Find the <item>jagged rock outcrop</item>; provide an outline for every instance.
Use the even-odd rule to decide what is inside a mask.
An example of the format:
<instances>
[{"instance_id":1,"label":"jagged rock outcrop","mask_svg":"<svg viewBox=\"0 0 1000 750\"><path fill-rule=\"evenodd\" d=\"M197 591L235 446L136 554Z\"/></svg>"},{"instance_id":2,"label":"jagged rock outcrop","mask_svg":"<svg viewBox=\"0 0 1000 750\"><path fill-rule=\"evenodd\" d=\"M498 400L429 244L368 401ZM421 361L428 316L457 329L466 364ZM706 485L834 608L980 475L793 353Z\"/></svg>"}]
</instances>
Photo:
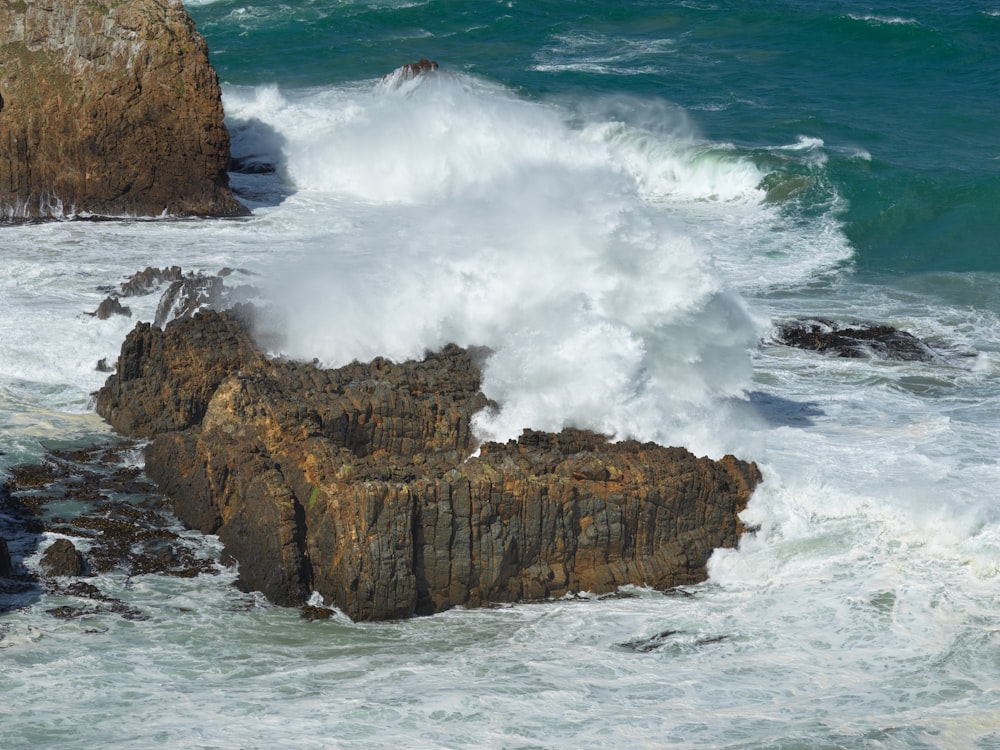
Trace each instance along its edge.
<instances>
[{"instance_id":1,"label":"jagged rock outcrop","mask_svg":"<svg viewBox=\"0 0 1000 750\"><path fill-rule=\"evenodd\" d=\"M757 467L729 456L717 462L695 457L685 450L629 441L611 444L602 436L574 429L555 434L526 431L517 442L482 444L476 457L470 417L491 404L479 389L478 352L451 346L421 361L396 364L383 359L327 371L308 364L267 359L255 348L243 321L229 314L205 312L160 329L140 323L125 341L117 370L97 396L97 409L119 432L153 439L146 451L146 472L172 500L177 514L188 525L219 536L239 563L242 582L280 604L297 606L316 590L354 619L386 619L441 611L457 605L473 606L559 596L572 591L606 592L628 583L664 588L704 580L706 562L714 547L735 545L743 529L737 516L760 478Z\"/></svg>"},{"instance_id":2,"label":"jagged rock outcrop","mask_svg":"<svg viewBox=\"0 0 1000 750\"><path fill-rule=\"evenodd\" d=\"M219 82L209 62L205 43L179 0L49 0L42 2L0 1L0 219L50 218L73 214L112 216L238 216L249 212L229 191L227 170L230 154L229 135L224 126Z\"/></svg>"},{"instance_id":3,"label":"jagged rock outcrop","mask_svg":"<svg viewBox=\"0 0 1000 750\"><path fill-rule=\"evenodd\" d=\"M234 273L234 269L224 268L214 275L197 272L184 273L179 266L160 269L149 267L133 275L120 285L120 291L113 293L100 303L96 311L89 314L103 320L117 314L131 316L131 308L121 305L120 298L144 296L157 290L160 285L167 283L169 287L162 293L154 318L154 325L159 327L176 318L191 316L201 309L227 309L246 302L256 294L256 289L250 285L226 286L225 279Z\"/></svg>"},{"instance_id":4,"label":"jagged rock outcrop","mask_svg":"<svg viewBox=\"0 0 1000 750\"><path fill-rule=\"evenodd\" d=\"M127 317L131 317L131 308L121 305L119 298L116 296L110 296L101 302L97 309L92 313L88 313L100 320L105 320L115 315L122 315Z\"/></svg>"}]
</instances>

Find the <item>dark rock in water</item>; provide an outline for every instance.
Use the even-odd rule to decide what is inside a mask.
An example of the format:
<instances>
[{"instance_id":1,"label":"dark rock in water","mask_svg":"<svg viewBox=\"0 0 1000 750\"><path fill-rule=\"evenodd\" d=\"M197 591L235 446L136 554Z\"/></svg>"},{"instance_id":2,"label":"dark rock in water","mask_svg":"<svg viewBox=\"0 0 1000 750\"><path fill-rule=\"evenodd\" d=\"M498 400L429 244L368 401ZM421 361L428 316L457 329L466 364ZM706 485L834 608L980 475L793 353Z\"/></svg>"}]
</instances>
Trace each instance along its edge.
<instances>
[{"instance_id":1,"label":"dark rock in water","mask_svg":"<svg viewBox=\"0 0 1000 750\"><path fill-rule=\"evenodd\" d=\"M225 268L215 275L193 272L186 273L178 266L160 269L149 267L133 275L120 285L120 296L125 297L143 296L155 292L164 284L168 284L167 289L163 292L154 317L154 325L161 327L174 318L189 317L201 309L225 309L245 302L255 294L256 290L251 286L226 286L225 279L234 273L233 269ZM118 299L119 295L111 295L105 300L94 314L102 320L113 314L132 315L129 307L122 307Z\"/></svg>"},{"instance_id":2,"label":"dark rock in water","mask_svg":"<svg viewBox=\"0 0 1000 750\"><path fill-rule=\"evenodd\" d=\"M80 607L67 605L57 607L48 609L46 612L56 618L66 620L76 619L90 615L96 614L100 611L94 607Z\"/></svg>"},{"instance_id":3,"label":"dark rock in water","mask_svg":"<svg viewBox=\"0 0 1000 750\"><path fill-rule=\"evenodd\" d=\"M123 451L135 449L132 444L67 451L51 451L40 464L11 467L11 480L0 488L0 518L19 541L20 552L26 556L39 546L24 543L28 535L40 540L45 531L87 540L88 550L85 562L70 539L59 539L46 550L40 562L46 591L96 601L97 607L72 607L52 614L62 617L108 612L129 619L143 619L145 615L117 599L103 594L96 586L77 579L67 584L60 577L120 570L130 576L156 574L184 577L218 573L215 561L197 556L194 546L171 529L177 522L167 512L165 502L137 467L120 466ZM24 601L24 592L31 588L40 589L29 571L14 570L15 582L0 578L0 613ZM70 500L88 507L74 517L49 516L47 505ZM144 499L132 502L116 499L125 496Z\"/></svg>"},{"instance_id":4,"label":"dark rock in water","mask_svg":"<svg viewBox=\"0 0 1000 750\"><path fill-rule=\"evenodd\" d=\"M10 578L13 573L13 567L6 541L2 538L0 538L0 578Z\"/></svg>"},{"instance_id":5,"label":"dark rock in water","mask_svg":"<svg viewBox=\"0 0 1000 750\"><path fill-rule=\"evenodd\" d=\"M123 315L131 318L131 309L122 305L116 296L108 296L98 307L96 311L91 314L101 320L109 319L113 315Z\"/></svg>"},{"instance_id":6,"label":"dark rock in water","mask_svg":"<svg viewBox=\"0 0 1000 750\"><path fill-rule=\"evenodd\" d=\"M58 218L69 215L127 216L243 216L250 212L231 195L228 177L230 138L224 124L219 81L209 61L207 46L181 3L174 0L50 0L46 2L0 2L0 67L3 71L4 105L0 128L0 219Z\"/></svg>"},{"instance_id":7,"label":"dark rock in water","mask_svg":"<svg viewBox=\"0 0 1000 750\"><path fill-rule=\"evenodd\" d=\"M207 307L215 309L223 306L225 284L222 277L197 274L173 282L163 295L157 309L154 320L154 325L161 327L174 318L189 317L199 310Z\"/></svg>"},{"instance_id":8,"label":"dark rock in water","mask_svg":"<svg viewBox=\"0 0 1000 750\"><path fill-rule=\"evenodd\" d=\"M439 67L437 61L432 61L426 58L422 58L415 63L408 63L403 65L392 73L383 76L383 81L393 76L398 76L404 79L413 78L420 75L437 71Z\"/></svg>"},{"instance_id":9,"label":"dark rock in water","mask_svg":"<svg viewBox=\"0 0 1000 750\"><path fill-rule=\"evenodd\" d=\"M250 156L248 157L231 158L229 171L245 174L273 174L278 170L275 164L257 157Z\"/></svg>"},{"instance_id":10,"label":"dark rock in water","mask_svg":"<svg viewBox=\"0 0 1000 750\"><path fill-rule=\"evenodd\" d=\"M380 81L380 86L386 90L391 90L396 88L405 82L437 71L439 67L437 62L422 57L418 62L405 64L390 73L383 75Z\"/></svg>"},{"instance_id":11,"label":"dark rock in water","mask_svg":"<svg viewBox=\"0 0 1000 750\"><path fill-rule=\"evenodd\" d=\"M874 356L892 360L931 362L936 358L934 352L922 341L908 332L884 325L857 324L851 327L838 328L833 322L822 320L791 322L779 326L776 337L780 343L798 348L832 354L847 358L864 358Z\"/></svg>"},{"instance_id":12,"label":"dark rock in water","mask_svg":"<svg viewBox=\"0 0 1000 750\"><path fill-rule=\"evenodd\" d=\"M178 266L160 269L149 267L133 275L121 285L121 294L126 297L140 296L150 293L163 282L174 282L180 280L184 277L182 269Z\"/></svg>"},{"instance_id":13,"label":"dark rock in water","mask_svg":"<svg viewBox=\"0 0 1000 750\"><path fill-rule=\"evenodd\" d=\"M312 621L330 619L334 613L332 609L307 604L300 608L300 616L304 619Z\"/></svg>"},{"instance_id":14,"label":"dark rock in water","mask_svg":"<svg viewBox=\"0 0 1000 750\"><path fill-rule=\"evenodd\" d=\"M48 576L78 576L82 574L85 567L83 557L72 542L67 539L58 539L45 551L40 561L40 565L44 573Z\"/></svg>"},{"instance_id":15,"label":"dark rock in water","mask_svg":"<svg viewBox=\"0 0 1000 750\"><path fill-rule=\"evenodd\" d=\"M665 630L650 637L618 644L622 647L640 653L647 653L657 650L666 645L676 636L683 635L682 631L670 630ZM717 644L728 639L727 635L720 636L710 636L698 639L693 642L688 641L688 646L700 647Z\"/></svg>"},{"instance_id":16,"label":"dark rock in water","mask_svg":"<svg viewBox=\"0 0 1000 750\"><path fill-rule=\"evenodd\" d=\"M22 465L14 466L9 469L12 484L18 489L42 487L56 480L59 470L52 464L43 462L38 464Z\"/></svg>"},{"instance_id":17,"label":"dark rock in water","mask_svg":"<svg viewBox=\"0 0 1000 750\"><path fill-rule=\"evenodd\" d=\"M411 77L422 74L437 71L439 67L437 61L432 61L426 58L421 58L418 62L403 65L400 69Z\"/></svg>"},{"instance_id":18,"label":"dark rock in water","mask_svg":"<svg viewBox=\"0 0 1000 750\"><path fill-rule=\"evenodd\" d=\"M181 521L206 533L217 533L238 562L243 588L259 590L276 603L298 607L315 590L355 620L378 620L433 613L453 607L558 597L573 591L609 592L626 583L665 588L705 580L707 559L715 547L735 545L743 528L738 516L761 477L756 466L728 456L719 461L697 458L683 449L627 441L614 444L594 433L572 429L557 435L526 430L519 441L483 444L475 458L471 416L491 403L480 391L477 354L451 345L419 362L392 363L384 358L325 371L311 364L270 360L257 350L242 319L210 310L159 328L139 323L123 344L118 369L97 395L97 409L120 433L152 439L146 451L146 471L170 498Z\"/></svg>"},{"instance_id":19,"label":"dark rock in water","mask_svg":"<svg viewBox=\"0 0 1000 750\"><path fill-rule=\"evenodd\" d=\"M645 653L661 648L672 637L679 634L681 631L671 630L665 630L651 637L627 642L619 644L624 648L641 653Z\"/></svg>"},{"instance_id":20,"label":"dark rock in water","mask_svg":"<svg viewBox=\"0 0 1000 750\"><path fill-rule=\"evenodd\" d=\"M97 605L88 605L80 606L66 605L46 610L47 613L59 619L76 619L102 613L110 613L118 615L124 619L133 621L149 619L141 611L130 606L121 600L104 594L95 586L78 580L61 587L57 586L50 589L51 593L67 596L73 596L90 601L97 602Z\"/></svg>"},{"instance_id":21,"label":"dark rock in water","mask_svg":"<svg viewBox=\"0 0 1000 750\"><path fill-rule=\"evenodd\" d=\"M95 368L98 372L109 373L114 372L114 366L109 365L106 358L102 358L96 365Z\"/></svg>"}]
</instances>

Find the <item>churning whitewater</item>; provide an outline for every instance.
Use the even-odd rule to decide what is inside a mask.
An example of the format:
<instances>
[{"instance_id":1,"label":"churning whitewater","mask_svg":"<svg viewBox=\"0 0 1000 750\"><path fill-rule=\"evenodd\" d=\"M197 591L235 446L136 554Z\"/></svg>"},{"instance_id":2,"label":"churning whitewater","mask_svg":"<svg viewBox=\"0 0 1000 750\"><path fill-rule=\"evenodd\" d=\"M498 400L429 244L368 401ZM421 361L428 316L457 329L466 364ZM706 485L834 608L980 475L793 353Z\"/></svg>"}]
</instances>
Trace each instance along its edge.
<instances>
[{"instance_id":1,"label":"churning whitewater","mask_svg":"<svg viewBox=\"0 0 1000 750\"><path fill-rule=\"evenodd\" d=\"M704 186L706 200L725 188L734 202L759 201L755 169L731 156L706 156L688 133L647 131L603 118L579 131L567 125L568 111L515 99L509 92L465 75L445 73L408 80L401 87L310 92L289 101L273 89L238 92L226 101L234 122L247 121L236 148L246 143L257 160L278 162L286 179L300 190L293 200L322 197L336 206L337 223L280 269L278 294L287 322L287 353L337 366L358 358L413 358L451 342L493 349L484 373L484 391L503 405L499 413L482 415L478 425L482 439L516 438L525 425L548 430L582 424L614 436L684 441L685 414L742 392L751 376L749 353L759 336L758 326L737 295L726 288L704 246L676 218L644 199L642 181L669 195L666 173L683 169ZM286 144L280 153L261 153L269 132L281 134ZM630 168L644 152L655 161L644 175ZM650 115L643 103L616 101L642 118Z\"/></svg>"},{"instance_id":2,"label":"churning whitewater","mask_svg":"<svg viewBox=\"0 0 1000 750\"><path fill-rule=\"evenodd\" d=\"M233 185L254 216L229 221L71 222L2 227L4 258L0 281L0 469L40 458L46 448L113 440L89 402L130 328L155 316L156 296L131 300L133 318L88 316L115 285L145 266L250 270L268 306L273 353L335 366L382 355L398 361L452 343L490 347L482 388L500 406L477 417L479 438L506 440L527 427L554 431L568 425L757 461L765 476L743 517L757 531L711 559L709 582L668 594L638 589L616 598L580 597L389 623L312 622L231 587L232 569L191 579L103 574L94 583L149 616L133 622L107 612L64 622L46 613L68 598L44 593L0 615L0 742L4 747L425 748L715 747L722 748L1000 748L1000 309L996 269L935 250L942 227L953 226L956 247L996 249L987 207L960 226L941 198L959 178L900 134L916 113L876 107L843 78L860 55L881 71L926 54L932 82L957 59L985 66L998 16L922 3L902 14L793 2L783 16L761 4L700 8L690 2L624 9L598 2L583 16L554 3L459 10L436 3L288 3L271 7L217 1L188 3L220 69L234 158L255 168L233 174ZM837 358L776 343L778 323L814 319L889 324L919 336L936 354L927 362ZM976 185L992 186L1000 146L983 136L978 159L941 135L979 117L971 107L967 119L940 124L940 142ZM402 62L437 48L442 70L416 79L380 78ZM913 238L906 273L893 273L893 231ZM206 556L219 558L218 542L179 530Z\"/></svg>"}]
</instances>

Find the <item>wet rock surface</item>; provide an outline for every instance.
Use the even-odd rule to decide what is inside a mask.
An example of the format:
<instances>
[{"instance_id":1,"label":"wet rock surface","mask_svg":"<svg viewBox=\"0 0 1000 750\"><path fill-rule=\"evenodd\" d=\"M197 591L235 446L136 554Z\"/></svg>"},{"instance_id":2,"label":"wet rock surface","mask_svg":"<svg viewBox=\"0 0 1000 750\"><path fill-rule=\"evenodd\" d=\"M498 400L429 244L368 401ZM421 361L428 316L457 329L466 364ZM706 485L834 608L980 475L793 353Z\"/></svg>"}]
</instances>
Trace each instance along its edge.
<instances>
[{"instance_id":1,"label":"wet rock surface","mask_svg":"<svg viewBox=\"0 0 1000 750\"><path fill-rule=\"evenodd\" d=\"M106 611L131 619L143 619L145 615L85 580L106 573L121 573L129 577L152 574L186 577L219 572L215 561L199 555L197 549L179 535L168 503L137 467L124 463L124 452L137 450L131 443L69 451L52 451L38 464L11 467L10 477L0 491L0 522L8 539L18 539L8 582L0 588L0 612L31 600L31 590L85 600L82 604L67 604L46 611L56 617L69 620ZM24 563L54 534L60 535L44 549L36 569Z\"/></svg>"},{"instance_id":2,"label":"wet rock surface","mask_svg":"<svg viewBox=\"0 0 1000 750\"><path fill-rule=\"evenodd\" d=\"M47 576L78 576L82 574L85 566L83 557L70 540L66 539L57 539L45 551L40 561L40 567Z\"/></svg>"},{"instance_id":3,"label":"wet rock surface","mask_svg":"<svg viewBox=\"0 0 1000 750\"><path fill-rule=\"evenodd\" d=\"M101 320L105 320L115 315L123 315L127 317L131 317L131 312L130 308L123 306L117 297L112 296L105 299L92 314L92 315Z\"/></svg>"},{"instance_id":4,"label":"wet rock surface","mask_svg":"<svg viewBox=\"0 0 1000 750\"><path fill-rule=\"evenodd\" d=\"M237 274L244 277L250 275L249 271L224 268L214 275L201 272L184 272L178 265L159 269L150 267L132 275L107 297L91 315L104 320L116 314L131 316L131 309L121 304L120 299L140 297L160 292L160 298L152 325L162 327L175 318L191 317L195 312L205 309L227 309L249 302L258 292L251 284L227 284L225 280ZM96 368L109 373L112 369L105 360Z\"/></svg>"},{"instance_id":5,"label":"wet rock surface","mask_svg":"<svg viewBox=\"0 0 1000 750\"><path fill-rule=\"evenodd\" d=\"M889 360L931 362L939 357L927 344L908 332L885 325L858 323L842 327L829 320L807 320L788 323L778 326L776 338L779 342L792 347L820 352L846 358L865 358L876 357Z\"/></svg>"},{"instance_id":6,"label":"wet rock surface","mask_svg":"<svg viewBox=\"0 0 1000 750\"><path fill-rule=\"evenodd\" d=\"M309 364L268 359L257 350L249 333L248 316L207 311L165 326L137 325L123 345L117 369L97 395L97 409L121 434L152 439L146 450L146 472L171 499L178 518L191 527L218 534L239 565L242 585L286 606L301 606L314 590L355 620L381 620L442 611L451 607L543 599L578 591L608 592L626 583L665 588L704 580L706 561L714 548L735 545L743 528L738 518L760 476L756 466L728 456L718 461L695 457L686 450L630 441L612 444L600 435L574 429L555 434L526 430L519 440L477 446L469 424L473 414L492 405L479 389L481 352L450 346L417 362L394 363L381 358L328 371Z\"/></svg>"},{"instance_id":7,"label":"wet rock surface","mask_svg":"<svg viewBox=\"0 0 1000 750\"><path fill-rule=\"evenodd\" d=\"M0 122L0 219L19 220L73 216L242 216L250 212L231 195L228 177L230 138L224 125L219 80L209 61L207 47L181 3L168 0L88 0L52 0L48 2L0 2L0 67L3 71Z\"/></svg>"}]
</instances>

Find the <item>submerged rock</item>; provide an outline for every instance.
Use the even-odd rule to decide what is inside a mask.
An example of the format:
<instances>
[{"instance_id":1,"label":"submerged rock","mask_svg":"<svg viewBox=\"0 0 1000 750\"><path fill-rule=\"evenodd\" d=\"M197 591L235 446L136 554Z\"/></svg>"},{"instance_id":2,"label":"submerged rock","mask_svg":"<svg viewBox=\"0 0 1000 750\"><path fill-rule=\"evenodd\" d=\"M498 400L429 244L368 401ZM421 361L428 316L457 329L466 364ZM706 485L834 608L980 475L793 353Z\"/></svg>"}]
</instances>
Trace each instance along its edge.
<instances>
[{"instance_id":1,"label":"submerged rock","mask_svg":"<svg viewBox=\"0 0 1000 750\"><path fill-rule=\"evenodd\" d=\"M182 4L174 0L88 0L51 0L47 2L0 2L0 56L2 107L0 114L0 219L56 218L73 215L122 216L240 216L250 212L231 195L228 178L230 139L223 122L220 87L204 42Z\"/></svg>"},{"instance_id":2,"label":"submerged rock","mask_svg":"<svg viewBox=\"0 0 1000 750\"><path fill-rule=\"evenodd\" d=\"M715 547L735 545L743 528L738 516L761 477L756 466L728 456L719 461L697 458L684 449L633 442L609 443L603 436L575 429L556 434L526 431L517 442L483 444L476 457L470 417L491 404L479 389L478 351L449 346L419 362L394 363L383 359L327 371L313 365L268 359L254 347L245 320L229 314L205 312L160 329L140 323L124 342L117 370L97 396L97 409L120 433L152 439L146 451L146 472L172 500L176 514L190 527L218 534L239 565L242 583L282 605L299 606L315 590L353 619L378 620L437 612L453 607L556 597L575 591L608 592L625 583L665 588L704 580L707 559Z\"/></svg>"}]
</instances>

